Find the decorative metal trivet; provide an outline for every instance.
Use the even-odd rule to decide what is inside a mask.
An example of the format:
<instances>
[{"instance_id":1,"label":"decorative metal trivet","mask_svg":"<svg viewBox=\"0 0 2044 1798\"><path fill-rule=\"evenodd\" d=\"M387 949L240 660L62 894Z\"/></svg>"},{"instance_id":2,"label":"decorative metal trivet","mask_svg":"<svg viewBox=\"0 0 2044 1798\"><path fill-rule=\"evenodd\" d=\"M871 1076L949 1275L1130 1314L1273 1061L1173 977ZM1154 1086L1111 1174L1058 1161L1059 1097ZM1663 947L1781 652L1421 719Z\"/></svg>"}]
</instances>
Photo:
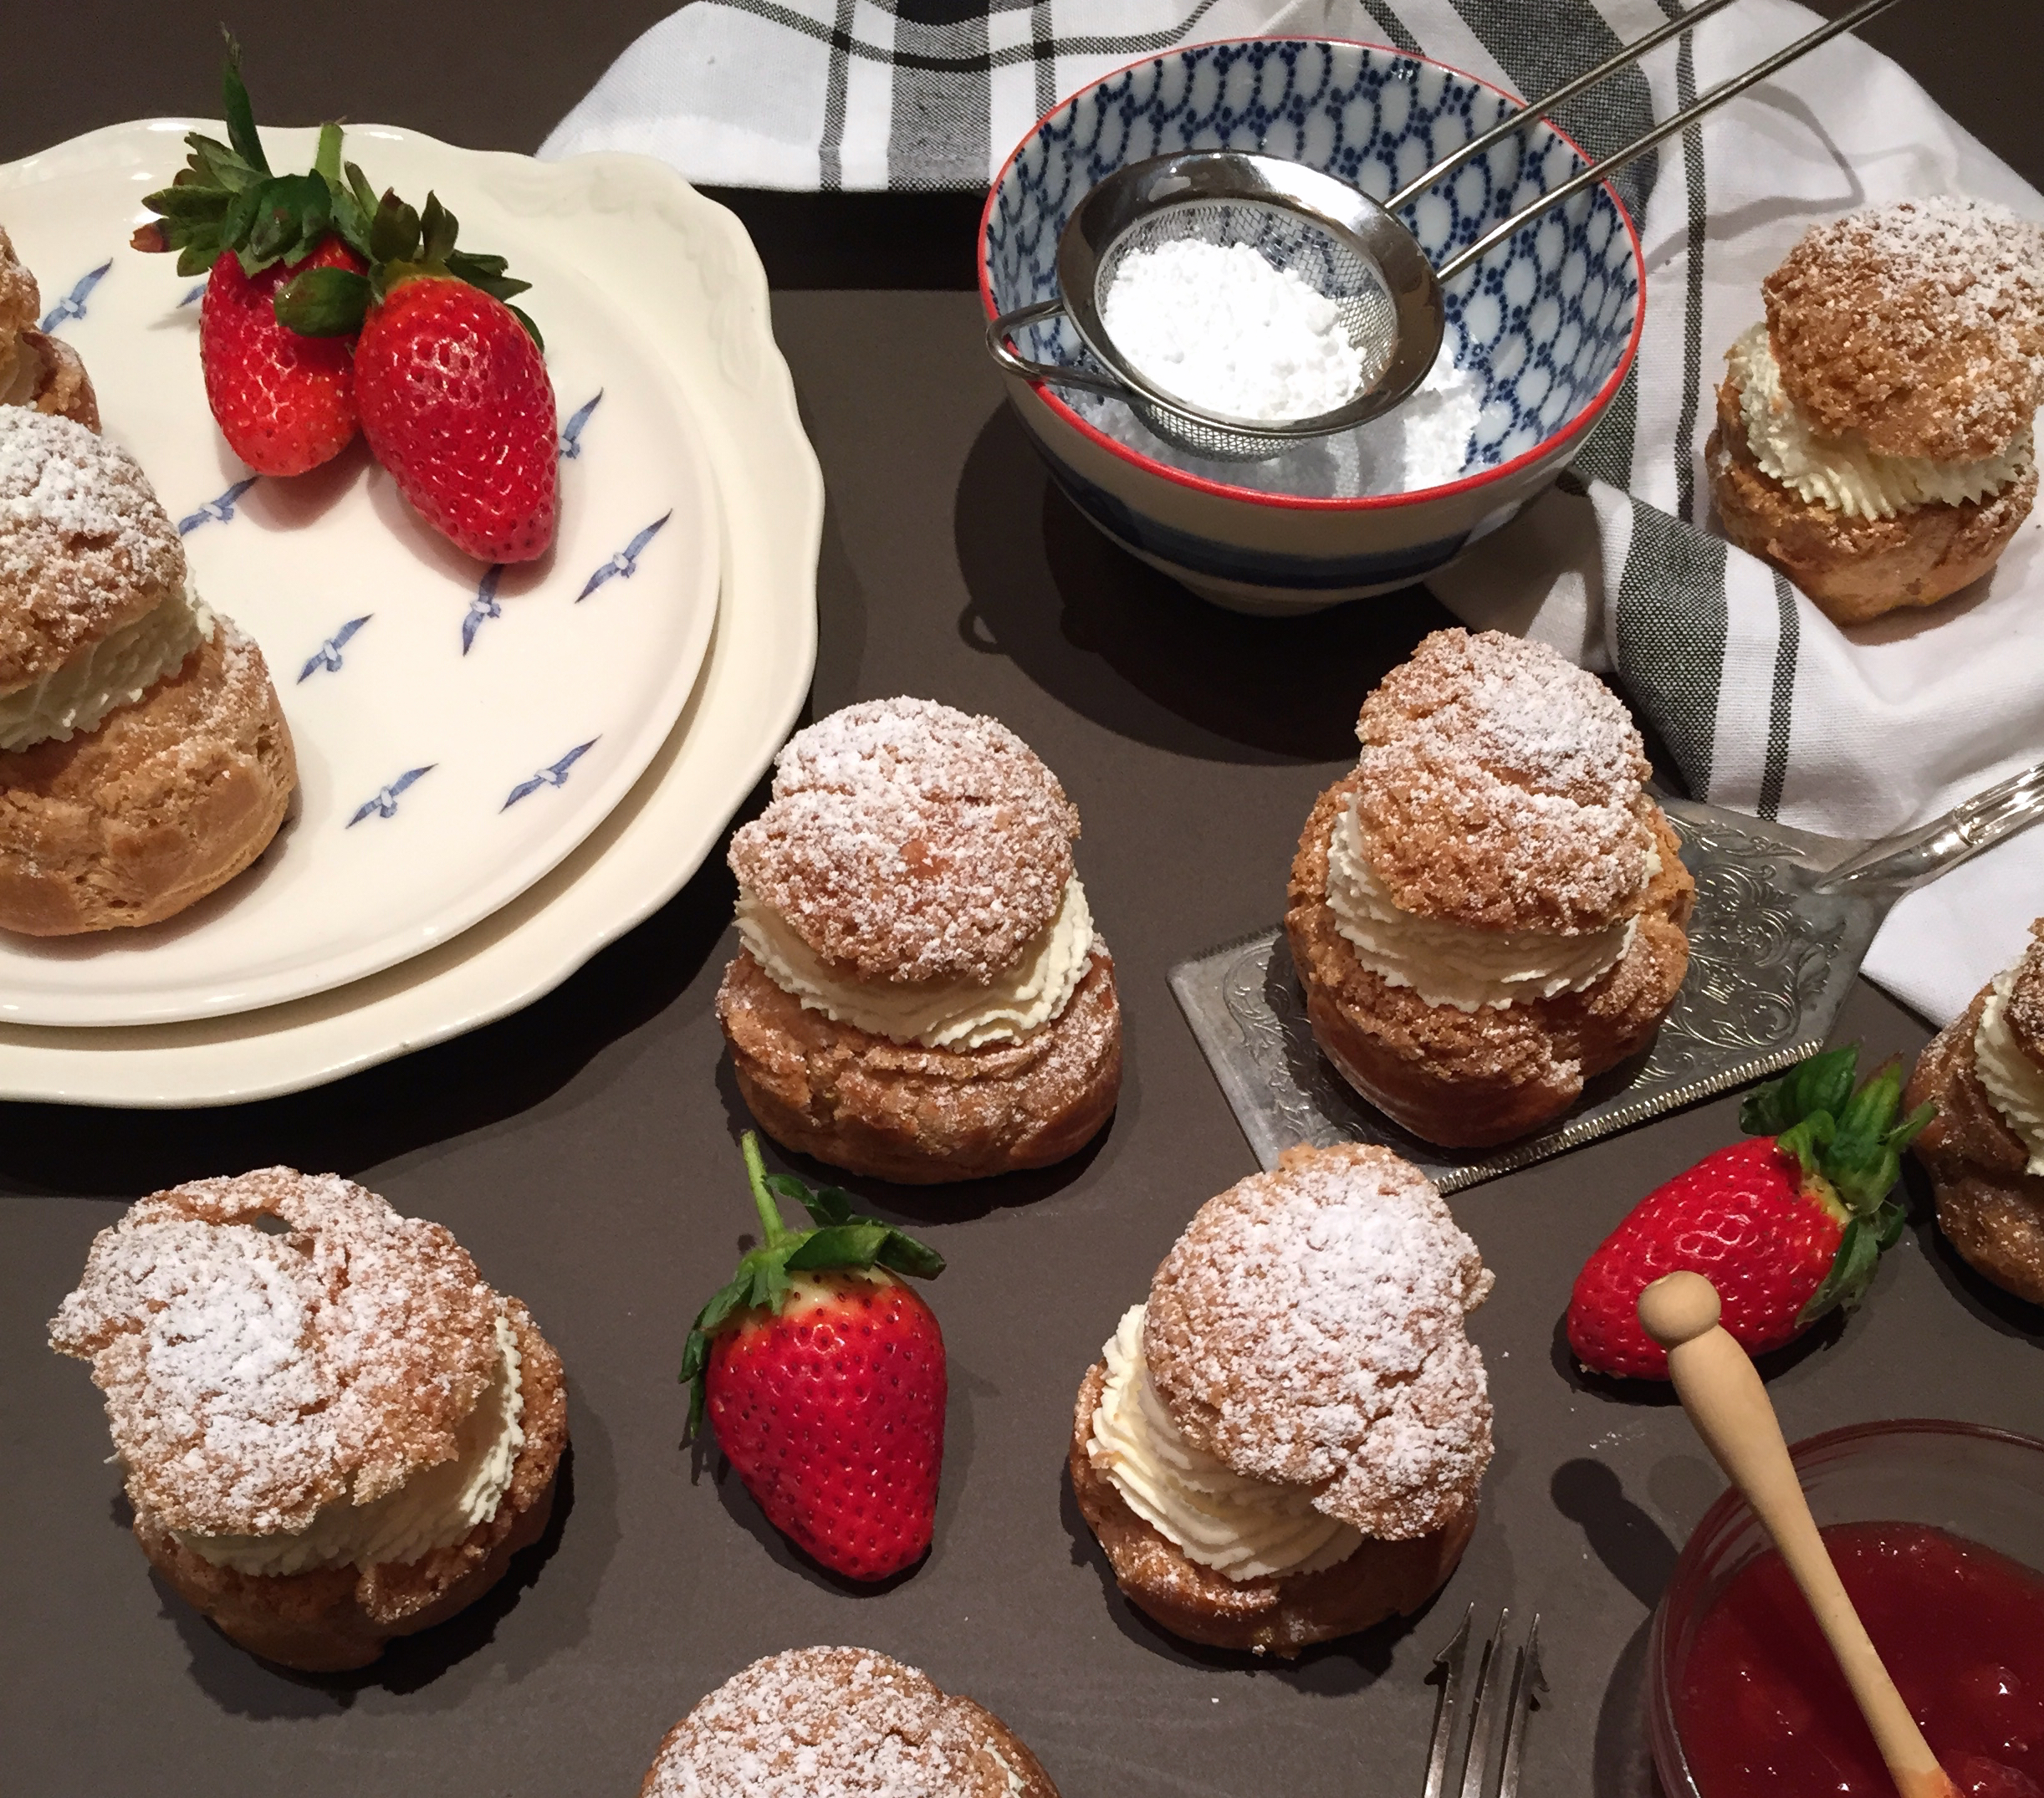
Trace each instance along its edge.
<instances>
[{"instance_id":1,"label":"decorative metal trivet","mask_svg":"<svg viewBox=\"0 0 2044 1798\"><path fill-rule=\"evenodd\" d=\"M1498 1148L1460 1152L1420 1142L1361 1099L1319 1051L1281 928L1241 939L1173 968L1169 983L1254 1151L1266 1168L1290 1146L1362 1141L1384 1144L1419 1166L1447 1193L1473 1185L1779 1071L1822 1048L1880 922L1901 895L2044 815L2044 764L1985 791L1936 821L1903 836L1872 842L1825 836L1684 799L1661 799L1697 886L1686 978L1650 1050L1590 1083L1575 1108L1541 1134Z\"/></svg>"}]
</instances>

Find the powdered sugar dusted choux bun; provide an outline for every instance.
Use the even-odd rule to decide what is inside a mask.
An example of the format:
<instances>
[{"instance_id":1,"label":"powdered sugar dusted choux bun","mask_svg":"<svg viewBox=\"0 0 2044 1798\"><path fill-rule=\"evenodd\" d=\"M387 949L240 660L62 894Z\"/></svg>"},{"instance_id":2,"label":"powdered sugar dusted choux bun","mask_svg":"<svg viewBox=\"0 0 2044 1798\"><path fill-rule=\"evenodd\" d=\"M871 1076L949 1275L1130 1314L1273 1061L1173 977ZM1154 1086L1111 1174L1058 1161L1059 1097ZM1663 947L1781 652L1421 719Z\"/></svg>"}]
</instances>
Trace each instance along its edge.
<instances>
[{"instance_id":1,"label":"powdered sugar dusted choux bun","mask_svg":"<svg viewBox=\"0 0 2044 1798\"><path fill-rule=\"evenodd\" d=\"M1111 957L1097 935L1071 856L1079 816L1050 770L1003 724L925 700L899 698L853 705L799 733L779 754L770 805L734 835L728 859L739 883L737 922L743 948L727 969L717 1004L741 1092L763 1128L784 1146L842 1167L903 1182L944 1182L1049 1164L1075 1152L1104 1126L1119 1095L1120 1023Z\"/></svg>"},{"instance_id":2,"label":"powdered sugar dusted choux bun","mask_svg":"<svg viewBox=\"0 0 2044 1798\"><path fill-rule=\"evenodd\" d=\"M921 1672L869 1649L821 1647L783 1652L754 1663L706 1696L666 1738L641 1786L641 1798L1057 1798L1056 1790L1032 1754L999 1719L973 1701L945 1695Z\"/></svg>"},{"instance_id":3,"label":"powdered sugar dusted choux bun","mask_svg":"<svg viewBox=\"0 0 2044 1798\"><path fill-rule=\"evenodd\" d=\"M284 818L297 777L292 740L258 648L196 595L178 536L141 472L125 452L69 420L0 406L0 928L44 937L156 923L238 875L268 846Z\"/></svg>"},{"instance_id":4,"label":"powdered sugar dusted choux bun","mask_svg":"<svg viewBox=\"0 0 2044 1798\"><path fill-rule=\"evenodd\" d=\"M1490 1404L1481 1356L1466 1337L1464 1320L1490 1293L1493 1277L1425 1176L1386 1149L1356 1144L1287 1151L1275 1170L1246 1179L1202 1207L1080 1387L1069 1465L1078 1502L1128 1600L1175 1633L1206 1644L1285 1654L1418 1609L1453 1571L1474 1528L1479 1485L1492 1454Z\"/></svg>"},{"instance_id":5,"label":"powdered sugar dusted choux bun","mask_svg":"<svg viewBox=\"0 0 2044 1798\"><path fill-rule=\"evenodd\" d=\"M1642 784L1648 769L1639 737L1621 703L1599 681L1542 646L1495 632L1433 632L1366 699L1357 727L1363 749L1356 770L1321 794L1303 830L1289 886L1285 930L1316 1040L1350 1085L1403 1127L1433 1142L1469 1147L1509 1141L1554 1120L1577 1100L1586 1080L1645 1048L1679 987L1688 963L1685 926L1694 896L1674 835Z\"/></svg>"},{"instance_id":6,"label":"powdered sugar dusted choux bun","mask_svg":"<svg viewBox=\"0 0 2044 1798\"><path fill-rule=\"evenodd\" d=\"M2032 424L2044 391L2044 228L1986 202L1943 196L1863 210L1808 232L1763 285L1766 317L1732 347L1705 457L1721 520L1731 541L1780 567L1834 620L1853 623L1900 606L1932 605L1988 572L2031 508L2037 488Z\"/></svg>"},{"instance_id":7,"label":"powdered sugar dusted choux bun","mask_svg":"<svg viewBox=\"0 0 2044 1798\"><path fill-rule=\"evenodd\" d=\"M567 1432L561 1364L522 1304L493 1292L444 1226L403 1216L352 1182L279 1167L187 1183L143 1198L94 1240L82 1280L49 1326L52 1347L87 1361L100 1388L143 1552L172 1586L233 1639L259 1655L300 1669L330 1670L365 1665L393 1638L442 1622L483 1594L545 1527Z\"/></svg>"},{"instance_id":8,"label":"powdered sugar dusted choux bun","mask_svg":"<svg viewBox=\"0 0 2044 1798\"><path fill-rule=\"evenodd\" d=\"M0 405L17 406L66 417L96 432L100 427L96 397L81 360L68 344L37 329L41 309L39 290L33 273L18 261L5 227L0 226Z\"/></svg>"},{"instance_id":9,"label":"powdered sugar dusted choux bun","mask_svg":"<svg viewBox=\"0 0 2044 1798\"><path fill-rule=\"evenodd\" d=\"M1937 1113L1911 1147L1933 1181L1939 1227L1961 1257L1988 1280L2035 1305L2044 1305L2044 919L2039 919L2025 955L1980 991L1966 1011L1925 1046L1903 1101L1908 1108L1934 1102Z\"/></svg>"}]
</instances>

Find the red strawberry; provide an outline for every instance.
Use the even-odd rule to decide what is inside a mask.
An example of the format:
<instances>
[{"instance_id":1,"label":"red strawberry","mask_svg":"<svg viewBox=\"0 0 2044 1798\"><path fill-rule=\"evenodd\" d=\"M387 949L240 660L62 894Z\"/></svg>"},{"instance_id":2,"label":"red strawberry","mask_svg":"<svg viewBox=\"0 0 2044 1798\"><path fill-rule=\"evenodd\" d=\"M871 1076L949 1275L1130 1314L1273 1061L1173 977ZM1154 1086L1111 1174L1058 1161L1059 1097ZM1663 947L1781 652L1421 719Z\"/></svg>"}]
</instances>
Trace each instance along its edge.
<instances>
[{"instance_id":1,"label":"red strawberry","mask_svg":"<svg viewBox=\"0 0 2044 1798\"><path fill-rule=\"evenodd\" d=\"M796 1179L766 1175L755 1135L747 1131L741 1142L763 1232L762 1244L741 1259L736 1275L698 1314L683 1354L682 1380L693 1386L688 1433L698 1434L706 1409L718 1445L770 1522L820 1563L857 1580L879 1581L913 1565L930 1546L941 1463L947 1383L943 1336L933 1312L897 1276L934 1277L944 1266L937 1253L877 1220L853 1214L851 1195L832 1187L812 1193ZM817 1228L790 1232L783 1225L774 1193L802 1203Z\"/></svg>"},{"instance_id":2,"label":"red strawberry","mask_svg":"<svg viewBox=\"0 0 2044 1798\"><path fill-rule=\"evenodd\" d=\"M1857 1050L1849 1047L1818 1055L1750 1096L1741 1107L1740 1127L1755 1139L1720 1150L1643 1198L1591 1257L1576 1281L1567 1314L1567 1338L1578 1359L1590 1370L1624 1377L1667 1380L1667 1356L1641 1329L1636 1307L1644 1287L1669 1272L1684 1269L1706 1275L1722 1297L1724 1327L1753 1356L1786 1345L1831 1310L1858 1304L1884 1250L1899 1237L1904 1213L1888 1197L1899 1172L1899 1152L1930 1120L1930 1106L1896 1123L1901 1075L1892 1061L1853 1092Z\"/></svg>"},{"instance_id":3,"label":"red strawberry","mask_svg":"<svg viewBox=\"0 0 2044 1798\"><path fill-rule=\"evenodd\" d=\"M360 273L365 264L338 238L330 235L295 269L279 261L250 276L233 249L222 252L208 279L202 309L201 353L209 406L230 447L253 469L263 475L288 476L304 472L334 457L354 438L357 427L352 369L353 345L345 338L304 336L278 322L273 308L276 292L301 268L344 268Z\"/></svg>"},{"instance_id":4,"label":"red strawberry","mask_svg":"<svg viewBox=\"0 0 2044 1798\"><path fill-rule=\"evenodd\" d=\"M404 495L429 523L471 556L489 563L523 562L540 556L552 542L556 518L558 452L555 401L539 346L510 306L467 281L426 264L422 272L397 279L368 310L355 350L356 396L365 437Z\"/></svg>"}]
</instances>

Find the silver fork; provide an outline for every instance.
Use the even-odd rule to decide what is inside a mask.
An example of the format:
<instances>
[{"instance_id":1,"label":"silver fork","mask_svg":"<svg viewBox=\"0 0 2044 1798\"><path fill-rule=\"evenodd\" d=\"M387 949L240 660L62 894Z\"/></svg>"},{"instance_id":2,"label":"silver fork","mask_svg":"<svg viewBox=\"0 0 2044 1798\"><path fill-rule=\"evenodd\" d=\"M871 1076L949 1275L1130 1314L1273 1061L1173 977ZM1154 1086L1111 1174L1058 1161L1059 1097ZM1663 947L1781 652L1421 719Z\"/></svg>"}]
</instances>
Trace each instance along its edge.
<instances>
[{"instance_id":1,"label":"silver fork","mask_svg":"<svg viewBox=\"0 0 2044 1798\"><path fill-rule=\"evenodd\" d=\"M1482 1649L1473 1698L1468 1705L1467 1734L1459 1785L1459 1798L1484 1798L1500 1711L1496 1689L1505 1668L1510 1610L1505 1608ZM1423 1798L1445 1798L1450 1763L1464 1729L1464 1686L1474 1607L1470 1605L1454 1638L1433 1661L1441 1675ZM1524 1646L1510 1652L1510 1678L1502 1708L1506 1719L1503 1751L1494 1798L1516 1798L1523 1755L1526 1721L1533 1704L1547 1691L1537 1652L1539 1617L1536 1612Z\"/></svg>"}]
</instances>

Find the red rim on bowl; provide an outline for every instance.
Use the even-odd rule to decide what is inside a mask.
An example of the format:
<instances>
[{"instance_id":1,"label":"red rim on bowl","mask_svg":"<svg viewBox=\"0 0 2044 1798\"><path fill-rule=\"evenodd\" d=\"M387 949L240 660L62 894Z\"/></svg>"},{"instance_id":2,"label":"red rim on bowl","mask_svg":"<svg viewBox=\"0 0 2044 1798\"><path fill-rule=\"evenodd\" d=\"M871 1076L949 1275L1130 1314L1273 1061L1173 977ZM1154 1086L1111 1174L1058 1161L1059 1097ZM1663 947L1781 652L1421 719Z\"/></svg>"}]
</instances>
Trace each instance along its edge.
<instances>
[{"instance_id":1,"label":"red rim on bowl","mask_svg":"<svg viewBox=\"0 0 2044 1798\"><path fill-rule=\"evenodd\" d=\"M1625 350L1611 375L1571 421L1541 442L1499 466L1437 486L1398 493L1338 498L1298 496L1229 485L1154 460L1099 430L1041 381L1030 382L1040 401L1094 444L1141 469L1200 493L1276 508L1336 511L1390 508L1429 498L1473 491L1549 457L1572 437L1585 433L1611 400L1633 366L1643 331L1645 312L1645 267L1639 236L1628 208L1608 181L1597 184L1614 206L1628 236L1638 280L1639 301ZM988 229L1002 183L1016 160L1051 119L1080 98L1139 67L1163 62L1166 54L1134 59L1065 96L1023 135L991 183L979 227L979 287L988 321L999 315L989 279L985 251ZM1515 94L1444 61L1363 40L1316 37L1251 36L1184 46L1173 54L1234 43L1295 43L1382 51L1392 56L1435 67L1523 109L1527 104ZM1592 160L1551 120L1543 122L1587 166Z\"/></svg>"}]
</instances>

